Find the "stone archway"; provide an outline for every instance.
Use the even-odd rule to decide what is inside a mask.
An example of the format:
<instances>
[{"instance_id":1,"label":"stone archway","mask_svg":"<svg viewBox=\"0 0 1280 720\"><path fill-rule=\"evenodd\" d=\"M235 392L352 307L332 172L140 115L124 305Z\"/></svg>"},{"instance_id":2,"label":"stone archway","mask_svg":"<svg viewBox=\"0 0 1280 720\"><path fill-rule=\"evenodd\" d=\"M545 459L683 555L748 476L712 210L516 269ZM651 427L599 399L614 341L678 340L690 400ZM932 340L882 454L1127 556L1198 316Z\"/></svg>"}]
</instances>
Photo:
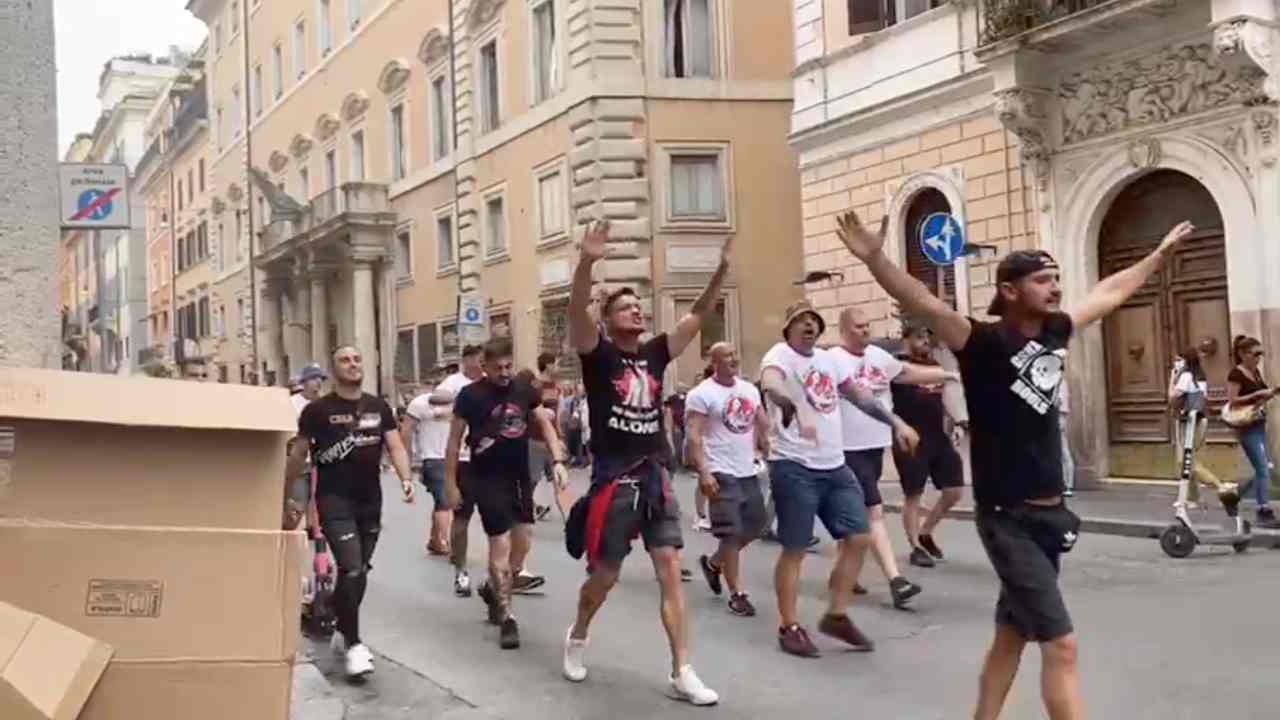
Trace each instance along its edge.
<instances>
[{"instance_id":1,"label":"stone archway","mask_svg":"<svg viewBox=\"0 0 1280 720\"><path fill-rule=\"evenodd\" d=\"M1251 293L1264 272L1250 260L1251 248L1256 248L1261 230L1256 218L1254 193L1248 178L1220 149L1201 138L1183 135L1153 137L1143 142L1155 152L1145 153L1107 152L1082 172L1054 206L1053 225L1060 257L1071 258L1063 278L1064 304L1067 308L1079 303L1100 278L1099 240L1104 219L1115 198L1135 180L1157 169L1176 170L1193 178L1206 189L1220 211L1225 239L1226 268L1233 281L1227 291L1230 304L1235 307L1240 294ZM1107 410L1106 359L1101 324L1079 330L1072 346L1067 368L1072 397L1069 435L1076 462L1076 481L1084 487L1110 475L1109 440L1111 423Z\"/></svg>"},{"instance_id":2,"label":"stone archway","mask_svg":"<svg viewBox=\"0 0 1280 720\"><path fill-rule=\"evenodd\" d=\"M906 268L907 252L906 243L910 242L910 216L916 200L928 190L939 194L961 227L966 227L965 193L958 180L944 171L924 171L908 177L887 202L889 223L886 234L891 256L897 258ZM954 281L955 305L961 313L967 314L971 313L967 258L960 258L954 265Z\"/></svg>"}]
</instances>

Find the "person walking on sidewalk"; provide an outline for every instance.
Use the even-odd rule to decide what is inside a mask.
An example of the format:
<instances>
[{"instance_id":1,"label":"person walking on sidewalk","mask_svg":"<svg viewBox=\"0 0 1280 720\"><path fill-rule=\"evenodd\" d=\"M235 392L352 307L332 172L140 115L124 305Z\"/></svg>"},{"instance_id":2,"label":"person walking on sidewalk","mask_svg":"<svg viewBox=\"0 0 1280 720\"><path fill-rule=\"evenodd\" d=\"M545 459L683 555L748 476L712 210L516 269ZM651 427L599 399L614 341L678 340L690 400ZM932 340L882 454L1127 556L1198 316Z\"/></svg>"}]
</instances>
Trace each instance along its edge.
<instances>
[{"instance_id":1,"label":"person walking on sidewalk","mask_svg":"<svg viewBox=\"0 0 1280 720\"><path fill-rule=\"evenodd\" d=\"M943 402L944 382L920 384L895 383L892 387L893 408L906 422L916 429L921 438L920 447L913 456L894 450L893 455L904 494L902 517L905 531L912 549L910 561L913 565L929 568L945 558L934 537L934 532L945 515L962 498L964 483L963 462L946 427L946 413ZM933 357L932 333L924 323L908 320L903 323L904 359L915 367L941 371ZM924 487L930 479L941 494L932 509L922 508ZM953 373L944 373L946 381L959 381Z\"/></svg>"},{"instance_id":2,"label":"person walking on sidewalk","mask_svg":"<svg viewBox=\"0 0 1280 720\"><path fill-rule=\"evenodd\" d=\"M555 433L547 416L538 412L540 398L534 387L523 381L513 381L513 349L510 339L500 338L489 341L483 351L485 377L464 387L456 399L446 451L445 486L449 504L456 507L464 500L459 485L459 451L465 435L471 450L471 498L480 511L481 520L489 540L489 580L479 588L479 595L488 606L489 622L500 626L500 647L511 650L520 647L518 625L510 609L513 584L512 568L522 568L531 546L534 511L528 462L531 427L537 426L540 437L553 438ZM567 473L557 445L556 485L567 483Z\"/></svg>"},{"instance_id":3,"label":"person walking on sidewalk","mask_svg":"<svg viewBox=\"0 0 1280 720\"><path fill-rule=\"evenodd\" d=\"M849 368L832 353L815 347L826 323L808 301L799 301L786 309L782 330L784 341L775 345L762 360L762 385L773 409L769 468L778 521L778 536L783 549L775 567L775 588L780 616L779 643L784 652L804 657L815 657L820 653L799 621L797 603L799 576L817 517L837 542L837 555L828 585L828 607L818 626L819 631L864 652L874 650L874 644L851 620L846 611L870 541L866 506L861 485L845 462L839 400L843 397L875 421L892 427L898 443L909 452L917 442L916 432L879 402L870 390L855 382Z\"/></svg>"},{"instance_id":4,"label":"person walking on sidewalk","mask_svg":"<svg viewBox=\"0 0 1280 720\"><path fill-rule=\"evenodd\" d=\"M467 561L469 526L476 507L471 488L473 482L470 462L471 454L469 445L464 442L459 453L457 474L461 497L460 503L447 503L454 514L450 526L449 542L451 563L455 568L454 587L455 595L459 597L471 597L472 590ZM452 406L461 390L484 377L481 358L483 349L480 345L464 345L459 369L445 378L436 391L439 400L449 403L449 415L453 414Z\"/></svg>"},{"instance_id":5,"label":"person walking on sidewalk","mask_svg":"<svg viewBox=\"0 0 1280 720\"><path fill-rule=\"evenodd\" d=\"M1240 445L1253 469L1253 476L1243 490L1245 496L1252 495L1257 504L1256 519L1259 527L1272 528L1280 527L1280 521L1269 504L1270 476L1271 463L1267 447L1266 427L1267 423L1266 406L1271 400L1280 395L1280 386L1269 388L1262 374L1260 363L1264 353L1260 340L1240 334L1232 342L1233 359L1236 364L1227 376L1229 406L1249 408L1252 414L1249 424L1236 428Z\"/></svg>"},{"instance_id":6,"label":"person walking on sidewalk","mask_svg":"<svg viewBox=\"0 0 1280 720\"><path fill-rule=\"evenodd\" d=\"M301 473L289 480L284 529L294 530L305 518L307 529L318 537L319 530L312 502L314 491L313 466L308 452ZM327 377L322 367L316 363L310 363L303 368L298 381L298 391L289 397L298 420L307 405L320 397L320 392ZM306 438L290 440L290 452L294 443L306 444Z\"/></svg>"},{"instance_id":7,"label":"person walking on sidewalk","mask_svg":"<svg viewBox=\"0 0 1280 720\"><path fill-rule=\"evenodd\" d=\"M664 466L667 449L662 419L662 378L667 367L700 334L704 318L717 299L729 267L731 238L725 241L718 268L690 310L669 333L662 333L643 343L640 339L646 330L640 299L629 287L611 291L600 305L599 326L590 311L593 266L607 256L610 226L606 220L590 226L582 239L580 258L574 274L569 307L570 341L581 357L593 447L592 487L585 501L588 510L583 533L589 576L580 591L576 619L566 632L562 672L569 681L580 682L586 679L585 655L591 622L616 583L633 538L640 534L651 557L661 594L660 612L671 650L670 690L676 698L701 706L717 704L719 695L704 684L689 663L686 602L681 579L680 550L683 546L679 505L672 490L670 475Z\"/></svg>"},{"instance_id":8,"label":"person walking on sidewalk","mask_svg":"<svg viewBox=\"0 0 1280 720\"><path fill-rule=\"evenodd\" d=\"M345 652L346 675L357 678L373 672L372 654L362 642L359 629L359 611L367 586L367 577L380 532L381 507L380 462L384 449L388 452L401 483L404 502L411 503L415 499L409 458L400 436L392 410L386 402L361 390L364 376L360 351L353 346L338 347L333 356L334 390L306 405L299 420L299 434L308 441L296 443L289 458L287 478L295 478L306 460L308 448L318 471L316 502L322 531L339 569L334 593L337 630L333 638L334 648Z\"/></svg>"},{"instance_id":9,"label":"person walking on sidewalk","mask_svg":"<svg viewBox=\"0 0 1280 720\"><path fill-rule=\"evenodd\" d=\"M884 515L883 501L879 488L885 452L893 443L892 428L868 416L847 400L841 400L840 411L845 462L861 485L869 523L871 553L888 581L894 607L905 610L922 588L903 576L898 568ZM853 382L871 393L879 404L892 411L894 403L890 388L893 383L941 383L951 378L939 368L930 368L906 363L870 342L870 324L864 313L854 308L846 308L839 316L841 344L829 351Z\"/></svg>"},{"instance_id":10,"label":"person walking on sidewalk","mask_svg":"<svg viewBox=\"0 0 1280 720\"><path fill-rule=\"evenodd\" d=\"M428 540L426 547L429 554L437 556L447 556L449 552L450 527L453 515L444 493L444 479L445 451L449 428L449 419L452 413L452 399L444 397L432 389L420 394L410 402L404 427L406 437L412 439L413 447L421 463L421 482L433 499L433 507Z\"/></svg>"},{"instance_id":11,"label":"person walking on sidewalk","mask_svg":"<svg viewBox=\"0 0 1280 720\"><path fill-rule=\"evenodd\" d=\"M1188 221L1173 227L1152 254L1095 284L1080 306L1069 313L1060 310L1060 267L1048 253L1038 250L1014 251L1001 260L996 271L997 293L987 311L997 322L982 322L957 313L920 282L893 263L883 251L887 218L883 218L879 232L868 231L854 211L838 219L837 236L905 312L926 322L943 342L958 354L970 420L976 524L980 538L1002 584L995 614L996 631L981 674L975 720L993 720L1000 715L1028 641L1040 644L1042 654L1041 693L1050 720L1075 720L1086 716L1079 684L1077 638L1058 583L1061 555L1075 546L1080 522L1063 501L1062 449L1057 404L1068 344L1074 332L1102 319L1128 300L1147 280L1177 243L1195 231Z\"/></svg>"},{"instance_id":12,"label":"person walking on sidewalk","mask_svg":"<svg viewBox=\"0 0 1280 720\"><path fill-rule=\"evenodd\" d=\"M731 613L745 617L755 616L756 610L740 585L739 562L741 551L759 535L765 524L765 505L755 467L755 452L759 447L767 457L769 421L756 386L738 377L739 363L736 349L730 343L720 342L710 348L709 355L713 373L689 393L686 400L686 418L689 450L687 460L699 475L700 488L709 499L713 533L719 540L718 550L712 555L701 555L700 564L711 591L718 596L722 593L722 577L730 592L728 608Z\"/></svg>"},{"instance_id":13,"label":"person walking on sidewalk","mask_svg":"<svg viewBox=\"0 0 1280 720\"><path fill-rule=\"evenodd\" d=\"M1196 412L1196 424L1193 429L1192 448L1191 482L1179 484L1179 493L1174 504L1174 509L1185 510L1189 504L1199 503L1199 488L1201 484L1216 489L1220 502L1226 507L1237 505L1239 501L1238 487L1233 483L1224 482L1195 456L1203 446L1209 421L1205 411L1208 397L1208 381L1202 365L1202 360L1199 350L1195 348L1186 348L1175 360L1168 394L1170 410L1175 413L1176 425L1173 445L1176 467L1181 468L1183 464L1185 430L1192 411Z\"/></svg>"}]
</instances>

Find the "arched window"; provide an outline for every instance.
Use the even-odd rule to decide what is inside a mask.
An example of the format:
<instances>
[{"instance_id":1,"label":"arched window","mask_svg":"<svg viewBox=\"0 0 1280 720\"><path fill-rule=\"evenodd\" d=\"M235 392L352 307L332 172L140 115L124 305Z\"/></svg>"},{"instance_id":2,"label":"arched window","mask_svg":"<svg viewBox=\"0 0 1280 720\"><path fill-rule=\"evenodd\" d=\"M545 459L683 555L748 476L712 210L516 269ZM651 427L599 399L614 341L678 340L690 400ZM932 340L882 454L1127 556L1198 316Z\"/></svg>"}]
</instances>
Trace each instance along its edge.
<instances>
[{"instance_id":1,"label":"arched window","mask_svg":"<svg viewBox=\"0 0 1280 720\"><path fill-rule=\"evenodd\" d=\"M942 267L933 264L924 254L920 247L920 227L927 217L935 213L951 213L951 207L943 193L933 187L925 187L913 198L907 212L904 227L904 241L906 267L909 274L919 280L937 296L953 308L956 308L956 282L954 265Z\"/></svg>"}]
</instances>

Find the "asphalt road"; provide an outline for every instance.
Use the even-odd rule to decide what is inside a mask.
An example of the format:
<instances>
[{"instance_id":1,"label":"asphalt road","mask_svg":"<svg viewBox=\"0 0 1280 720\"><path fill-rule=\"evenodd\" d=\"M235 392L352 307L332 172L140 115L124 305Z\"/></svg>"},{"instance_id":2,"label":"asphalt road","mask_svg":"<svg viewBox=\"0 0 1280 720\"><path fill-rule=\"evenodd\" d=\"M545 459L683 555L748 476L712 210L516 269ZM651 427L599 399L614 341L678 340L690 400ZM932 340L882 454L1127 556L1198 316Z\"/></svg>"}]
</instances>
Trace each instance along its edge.
<instances>
[{"instance_id":1,"label":"asphalt road","mask_svg":"<svg viewBox=\"0 0 1280 720\"><path fill-rule=\"evenodd\" d=\"M757 544L747 549L743 577L762 615L751 620L734 617L709 592L696 569L697 554L713 549L713 538L686 530L686 566L695 570L695 582L687 584L694 666L723 699L717 708L694 708L666 698L667 648L657 615L658 591L648 559L637 544L619 584L594 625L587 682L574 686L560 677L561 643L572 617L584 567L564 553L559 516L538 525L531 569L548 577L545 595L515 598L523 645L518 651L501 651L478 598L455 599L448 562L426 556L422 542L431 500L402 505L394 478L385 480L384 528L362 617L364 640L397 670L376 675L359 693L367 706L413 696L412 683L423 683L472 715L524 720L669 717L734 718L859 716L901 720L926 720L970 717L981 657L992 630L991 616L997 585L970 523L948 520L938 535L949 561L932 570L905 567L904 540L895 515L889 520L906 573L925 587L912 612L895 611L887 601L887 583L872 564L862 579L872 592L855 603L853 619L879 643L874 654L853 654L815 633L823 658L803 660L782 654L777 646L771 580L777 545ZM1066 560L1063 585L1080 635L1083 682L1091 717L1201 720L1213 716L1260 720L1277 716L1266 693L1276 681L1276 600L1280 595L1280 551L1253 551L1237 556L1222 548L1202 549L1186 561L1164 557L1155 541L1086 535ZM1044 717L1038 698L1039 651L1030 648L1004 717L1019 720ZM803 573L800 611L813 625L822 609L829 555L810 555ZM478 519L473 521L470 550L473 576L481 575L486 547ZM689 514L691 477L677 483Z\"/></svg>"}]
</instances>

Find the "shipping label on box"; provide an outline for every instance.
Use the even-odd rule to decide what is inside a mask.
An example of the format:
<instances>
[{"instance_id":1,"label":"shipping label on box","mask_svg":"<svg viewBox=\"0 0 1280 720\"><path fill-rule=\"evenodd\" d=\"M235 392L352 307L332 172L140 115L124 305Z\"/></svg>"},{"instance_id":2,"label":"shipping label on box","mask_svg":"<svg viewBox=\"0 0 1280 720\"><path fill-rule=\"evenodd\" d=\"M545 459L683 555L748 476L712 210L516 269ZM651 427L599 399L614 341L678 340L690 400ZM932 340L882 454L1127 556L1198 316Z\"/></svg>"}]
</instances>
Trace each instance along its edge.
<instances>
[{"instance_id":1,"label":"shipping label on box","mask_svg":"<svg viewBox=\"0 0 1280 720\"><path fill-rule=\"evenodd\" d=\"M156 580L128 580L90 579L85 614L90 617L153 618L159 618L164 588L164 582Z\"/></svg>"}]
</instances>

